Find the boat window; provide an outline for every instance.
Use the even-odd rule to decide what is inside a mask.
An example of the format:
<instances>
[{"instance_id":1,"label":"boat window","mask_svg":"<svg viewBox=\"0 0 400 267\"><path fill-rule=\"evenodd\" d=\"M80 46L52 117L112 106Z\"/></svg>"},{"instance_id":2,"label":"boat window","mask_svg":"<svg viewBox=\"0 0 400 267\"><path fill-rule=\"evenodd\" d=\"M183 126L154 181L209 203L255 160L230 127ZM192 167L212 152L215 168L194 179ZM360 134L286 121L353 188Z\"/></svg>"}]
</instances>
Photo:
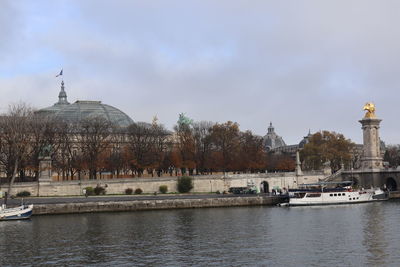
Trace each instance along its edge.
<instances>
[{"instance_id":1,"label":"boat window","mask_svg":"<svg viewBox=\"0 0 400 267\"><path fill-rule=\"evenodd\" d=\"M334 195L335 196L337 196L336 192Z\"/></svg>"},{"instance_id":2,"label":"boat window","mask_svg":"<svg viewBox=\"0 0 400 267\"><path fill-rule=\"evenodd\" d=\"M345 193L342 193L343 196L345 196Z\"/></svg>"},{"instance_id":3,"label":"boat window","mask_svg":"<svg viewBox=\"0 0 400 267\"><path fill-rule=\"evenodd\" d=\"M359 199L359 197L356 198Z\"/></svg>"},{"instance_id":4,"label":"boat window","mask_svg":"<svg viewBox=\"0 0 400 267\"><path fill-rule=\"evenodd\" d=\"M305 193L295 193L294 196L296 198L302 198L307 194Z\"/></svg>"},{"instance_id":5,"label":"boat window","mask_svg":"<svg viewBox=\"0 0 400 267\"><path fill-rule=\"evenodd\" d=\"M306 197L320 197L321 195L321 193L308 193Z\"/></svg>"},{"instance_id":6,"label":"boat window","mask_svg":"<svg viewBox=\"0 0 400 267\"><path fill-rule=\"evenodd\" d=\"M333 195L334 194L330 194L331 198Z\"/></svg>"},{"instance_id":7,"label":"boat window","mask_svg":"<svg viewBox=\"0 0 400 267\"><path fill-rule=\"evenodd\" d=\"M350 197L349 200L352 200Z\"/></svg>"},{"instance_id":8,"label":"boat window","mask_svg":"<svg viewBox=\"0 0 400 267\"><path fill-rule=\"evenodd\" d=\"M355 200L355 197L353 197L353 200Z\"/></svg>"}]
</instances>

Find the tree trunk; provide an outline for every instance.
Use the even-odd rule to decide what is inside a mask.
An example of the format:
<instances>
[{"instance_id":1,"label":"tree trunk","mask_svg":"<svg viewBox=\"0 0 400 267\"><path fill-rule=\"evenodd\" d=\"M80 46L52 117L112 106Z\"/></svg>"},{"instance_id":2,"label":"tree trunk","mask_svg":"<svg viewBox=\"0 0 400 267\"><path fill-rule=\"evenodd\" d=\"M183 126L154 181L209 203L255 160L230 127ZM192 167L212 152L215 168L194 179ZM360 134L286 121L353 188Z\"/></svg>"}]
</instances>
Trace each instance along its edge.
<instances>
[{"instance_id":1,"label":"tree trunk","mask_svg":"<svg viewBox=\"0 0 400 267\"><path fill-rule=\"evenodd\" d=\"M16 159L14 167L14 169L11 179L9 183L9 185L7 193L5 197L4 204L7 205L7 201L9 196L10 196L13 184L15 180L18 168L18 159Z\"/></svg>"}]
</instances>

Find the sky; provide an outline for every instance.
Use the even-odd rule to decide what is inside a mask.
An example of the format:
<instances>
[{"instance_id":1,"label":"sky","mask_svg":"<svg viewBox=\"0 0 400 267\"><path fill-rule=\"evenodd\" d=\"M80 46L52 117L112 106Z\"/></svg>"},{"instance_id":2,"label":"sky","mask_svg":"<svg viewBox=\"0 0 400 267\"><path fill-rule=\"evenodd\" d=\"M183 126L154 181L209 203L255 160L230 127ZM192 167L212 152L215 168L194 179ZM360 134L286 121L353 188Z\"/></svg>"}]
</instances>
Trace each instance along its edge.
<instances>
[{"instance_id":1,"label":"sky","mask_svg":"<svg viewBox=\"0 0 400 267\"><path fill-rule=\"evenodd\" d=\"M249 130L258 135L265 135L270 121L287 144L296 144L308 133L322 130L335 131L357 143L362 143L361 119L364 115L362 108L366 102L376 103L376 116L382 119L380 133L382 140L389 144L400 144L398 116L400 65L400 1L394 0L285 0L217 0L103 0L0 0L0 112L5 113L10 104L24 102L37 109L50 106L58 101L61 79L54 76L62 70L69 102L80 100L96 100L117 107L136 121L151 122L154 115L169 129L173 128L182 112L195 121L238 122L242 131Z\"/></svg>"}]
</instances>

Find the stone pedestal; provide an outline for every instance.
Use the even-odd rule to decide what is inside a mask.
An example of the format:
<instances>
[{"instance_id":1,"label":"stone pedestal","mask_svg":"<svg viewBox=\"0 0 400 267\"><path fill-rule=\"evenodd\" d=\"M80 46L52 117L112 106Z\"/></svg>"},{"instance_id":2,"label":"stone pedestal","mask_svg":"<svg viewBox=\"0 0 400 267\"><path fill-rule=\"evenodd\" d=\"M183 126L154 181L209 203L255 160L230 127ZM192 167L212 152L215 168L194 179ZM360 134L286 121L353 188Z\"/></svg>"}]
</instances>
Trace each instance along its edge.
<instances>
[{"instance_id":1,"label":"stone pedestal","mask_svg":"<svg viewBox=\"0 0 400 267\"><path fill-rule=\"evenodd\" d=\"M361 158L361 169L367 170L376 169L383 169L383 160L381 156L380 148L379 127L381 120L376 118L364 118L358 122L362 123L363 135L363 154Z\"/></svg>"},{"instance_id":2,"label":"stone pedestal","mask_svg":"<svg viewBox=\"0 0 400 267\"><path fill-rule=\"evenodd\" d=\"M38 177L39 183L47 183L52 181L52 162L50 157L44 157L40 159L39 166L39 179Z\"/></svg>"}]
</instances>

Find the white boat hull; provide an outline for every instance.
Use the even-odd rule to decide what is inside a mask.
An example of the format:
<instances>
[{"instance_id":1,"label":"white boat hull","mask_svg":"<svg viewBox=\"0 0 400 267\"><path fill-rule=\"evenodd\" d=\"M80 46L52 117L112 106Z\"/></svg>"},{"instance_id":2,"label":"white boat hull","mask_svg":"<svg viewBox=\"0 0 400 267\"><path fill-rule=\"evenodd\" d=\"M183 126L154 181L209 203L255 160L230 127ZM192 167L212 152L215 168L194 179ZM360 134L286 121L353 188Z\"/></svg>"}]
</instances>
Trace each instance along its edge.
<instances>
[{"instance_id":1,"label":"white boat hull","mask_svg":"<svg viewBox=\"0 0 400 267\"><path fill-rule=\"evenodd\" d=\"M33 206L32 204L30 205L22 205L18 207L12 208L0 207L0 221L9 220L16 220L29 219L32 214Z\"/></svg>"},{"instance_id":2,"label":"white boat hull","mask_svg":"<svg viewBox=\"0 0 400 267\"><path fill-rule=\"evenodd\" d=\"M288 205L291 206L300 206L323 205L351 204L388 200L388 194L380 189L375 190L371 189L366 190L353 191L333 192L308 192L301 198L290 198Z\"/></svg>"}]
</instances>

